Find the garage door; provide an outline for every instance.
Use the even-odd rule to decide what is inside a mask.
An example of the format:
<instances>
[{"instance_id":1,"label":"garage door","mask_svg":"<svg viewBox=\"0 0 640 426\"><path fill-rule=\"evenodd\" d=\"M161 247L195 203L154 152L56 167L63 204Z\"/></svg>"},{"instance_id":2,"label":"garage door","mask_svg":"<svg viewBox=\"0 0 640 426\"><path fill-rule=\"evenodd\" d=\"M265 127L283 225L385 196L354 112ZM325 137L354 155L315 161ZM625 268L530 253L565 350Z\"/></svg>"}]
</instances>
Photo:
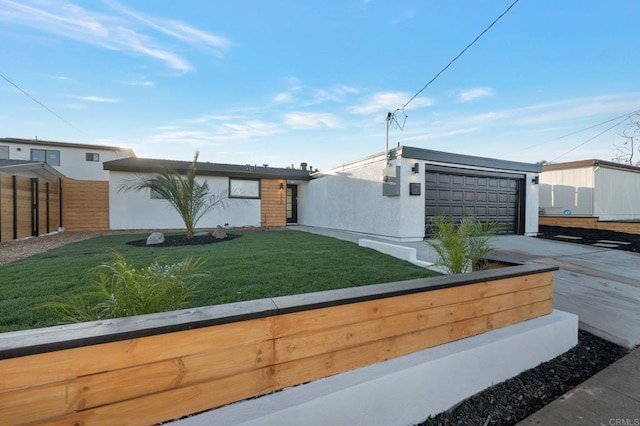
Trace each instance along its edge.
<instances>
[{"instance_id":1,"label":"garage door","mask_svg":"<svg viewBox=\"0 0 640 426\"><path fill-rule=\"evenodd\" d=\"M520 188L525 176L519 175L466 170L460 169L425 165L425 206L427 231L431 217L445 214L460 219L466 216L473 216L483 222L487 221L501 225L501 232L512 233L520 233Z\"/></svg>"}]
</instances>

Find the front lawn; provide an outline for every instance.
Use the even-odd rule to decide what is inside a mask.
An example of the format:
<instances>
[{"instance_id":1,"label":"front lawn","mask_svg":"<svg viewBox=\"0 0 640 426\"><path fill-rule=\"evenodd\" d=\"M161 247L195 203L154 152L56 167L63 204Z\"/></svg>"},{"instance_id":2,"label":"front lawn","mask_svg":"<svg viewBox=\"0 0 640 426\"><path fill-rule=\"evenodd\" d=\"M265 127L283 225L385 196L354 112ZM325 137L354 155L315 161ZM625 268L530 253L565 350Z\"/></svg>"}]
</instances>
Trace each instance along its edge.
<instances>
[{"instance_id":1,"label":"front lawn","mask_svg":"<svg viewBox=\"0 0 640 426\"><path fill-rule=\"evenodd\" d=\"M208 245L151 248L128 246L128 241L144 238L149 234L111 235L78 242L0 267L0 332L51 326L61 322L50 310L36 307L44 302L63 301L66 295L84 292L90 288L94 277L88 270L111 259L111 249L118 250L134 267L145 267L160 256L162 263L176 263L188 257L207 259L202 270L210 274L203 280L198 297L193 306L203 306L395 281L432 276L437 274L428 270L351 243L322 236L296 231L234 231L240 238Z\"/></svg>"}]
</instances>

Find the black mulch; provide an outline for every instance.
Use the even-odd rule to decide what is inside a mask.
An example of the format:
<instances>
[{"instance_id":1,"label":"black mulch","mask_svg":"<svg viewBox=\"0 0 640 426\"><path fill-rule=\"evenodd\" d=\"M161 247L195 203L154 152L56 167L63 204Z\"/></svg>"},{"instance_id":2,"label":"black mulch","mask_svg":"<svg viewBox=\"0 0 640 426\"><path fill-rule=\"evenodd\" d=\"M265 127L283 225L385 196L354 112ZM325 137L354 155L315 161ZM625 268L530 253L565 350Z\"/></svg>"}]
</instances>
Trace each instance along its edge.
<instances>
[{"instance_id":1,"label":"black mulch","mask_svg":"<svg viewBox=\"0 0 640 426\"><path fill-rule=\"evenodd\" d=\"M462 402L448 411L429 418L418 425L512 425L526 418L628 353L626 349L580 330L578 338L578 344L567 352L539 366L526 371L511 379L496 385Z\"/></svg>"},{"instance_id":2,"label":"black mulch","mask_svg":"<svg viewBox=\"0 0 640 426\"><path fill-rule=\"evenodd\" d=\"M227 238L221 239L217 238L209 234L202 236L196 236L191 239L187 239L185 235L165 235L165 240L162 244L146 245L146 238L138 240L132 241L125 243L128 245L139 247L172 247L190 245L198 245L219 243L231 240L239 237L242 235L234 234L227 234Z\"/></svg>"},{"instance_id":3,"label":"black mulch","mask_svg":"<svg viewBox=\"0 0 640 426\"><path fill-rule=\"evenodd\" d=\"M625 242L630 244L622 244L614 249L637 252L640 252L640 235L610 231L579 228L571 228L552 226L539 226L539 230L538 237L541 238L574 243L591 245L601 240L605 240ZM556 237L559 235L582 237L582 240L570 240Z\"/></svg>"}]
</instances>

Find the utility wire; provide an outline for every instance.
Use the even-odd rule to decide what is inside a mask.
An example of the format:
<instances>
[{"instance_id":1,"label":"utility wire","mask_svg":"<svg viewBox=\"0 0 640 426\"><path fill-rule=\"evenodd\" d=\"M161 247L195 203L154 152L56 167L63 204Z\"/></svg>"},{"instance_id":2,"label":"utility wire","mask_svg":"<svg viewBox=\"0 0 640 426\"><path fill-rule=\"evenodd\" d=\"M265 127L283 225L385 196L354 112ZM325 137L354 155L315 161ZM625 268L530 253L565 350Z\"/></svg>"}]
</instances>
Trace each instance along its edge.
<instances>
[{"instance_id":1,"label":"utility wire","mask_svg":"<svg viewBox=\"0 0 640 426\"><path fill-rule=\"evenodd\" d=\"M4 73L0 72L0 77L1 77L24 94L43 108L68 125L78 131L84 133L71 123L58 114L31 95L25 90L18 85L5 75Z\"/></svg>"},{"instance_id":2,"label":"utility wire","mask_svg":"<svg viewBox=\"0 0 640 426\"><path fill-rule=\"evenodd\" d=\"M613 118L594 125L563 135L558 137L554 139L539 143L524 147L521 150L531 149L545 144L559 140L582 132L608 123L621 118L627 119L633 116L633 115L640 114L640 109L633 111Z\"/></svg>"},{"instance_id":3,"label":"utility wire","mask_svg":"<svg viewBox=\"0 0 640 426\"><path fill-rule=\"evenodd\" d=\"M629 118L631 116L625 116L621 121L617 122L613 125L603 131L581 143L576 146L568 151L550 161L554 162L560 158L574 151L589 142L593 140L612 129L621 124Z\"/></svg>"},{"instance_id":4,"label":"utility wire","mask_svg":"<svg viewBox=\"0 0 640 426\"><path fill-rule=\"evenodd\" d=\"M519 0L516 0L501 14L487 27L470 43L429 81L410 99L400 108L396 109L396 111L403 110L416 98L432 83L445 71L458 59L472 46L489 30L505 15L512 9Z\"/></svg>"}]
</instances>

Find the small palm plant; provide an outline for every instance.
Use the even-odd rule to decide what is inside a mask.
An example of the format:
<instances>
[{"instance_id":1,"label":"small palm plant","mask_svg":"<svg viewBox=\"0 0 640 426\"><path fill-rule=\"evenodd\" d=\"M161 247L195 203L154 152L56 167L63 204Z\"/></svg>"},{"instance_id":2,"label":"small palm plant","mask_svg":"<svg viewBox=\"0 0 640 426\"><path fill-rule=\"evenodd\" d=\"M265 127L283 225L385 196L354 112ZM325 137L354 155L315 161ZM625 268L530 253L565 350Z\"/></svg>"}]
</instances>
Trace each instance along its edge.
<instances>
[{"instance_id":1,"label":"small palm plant","mask_svg":"<svg viewBox=\"0 0 640 426\"><path fill-rule=\"evenodd\" d=\"M113 251L111 261L92 268L89 272L95 275L97 278L90 291L67 296L65 301L40 304L41 308L50 309L57 316L65 321L81 322L170 311L187 308L198 293L201 278L206 277L206 273L199 271L204 261L200 259L187 259L175 264L165 265L156 260L145 268L136 268L125 260L123 254Z\"/></svg>"},{"instance_id":2,"label":"small palm plant","mask_svg":"<svg viewBox=\"0 0 640 426\"><path fill-rule=\"evenodd\" d=\"M431 231L433 240L427 242L436 252L438 256L437 264L443 267L450 274L466 273L473 270L486 269L487 264L481 259L493 250L490 242L496 232L500 229L497 225L489 223L483 223L473 217L465 217L458 223L451 217L442 215L431 218Z\"/></svg>"},{"instance_id":3,"label":"small palm plant","mask_svg":"<svg viewBox=\"0 0 640 426\"><path fill-rule=\"evenodd\" d=\"M170 203L179 214L185 224L187 240L193 238L196 225L205 214L218 207L226 208L226 193L209 195L209 187L206 181L200 183L196 182L198 152L195 153L194 159L184 176L169 168L163 169L153 176L138 176L134 181L121 185L120 191L139 190L151 190Z\"/></svg>"}]
</instances>

